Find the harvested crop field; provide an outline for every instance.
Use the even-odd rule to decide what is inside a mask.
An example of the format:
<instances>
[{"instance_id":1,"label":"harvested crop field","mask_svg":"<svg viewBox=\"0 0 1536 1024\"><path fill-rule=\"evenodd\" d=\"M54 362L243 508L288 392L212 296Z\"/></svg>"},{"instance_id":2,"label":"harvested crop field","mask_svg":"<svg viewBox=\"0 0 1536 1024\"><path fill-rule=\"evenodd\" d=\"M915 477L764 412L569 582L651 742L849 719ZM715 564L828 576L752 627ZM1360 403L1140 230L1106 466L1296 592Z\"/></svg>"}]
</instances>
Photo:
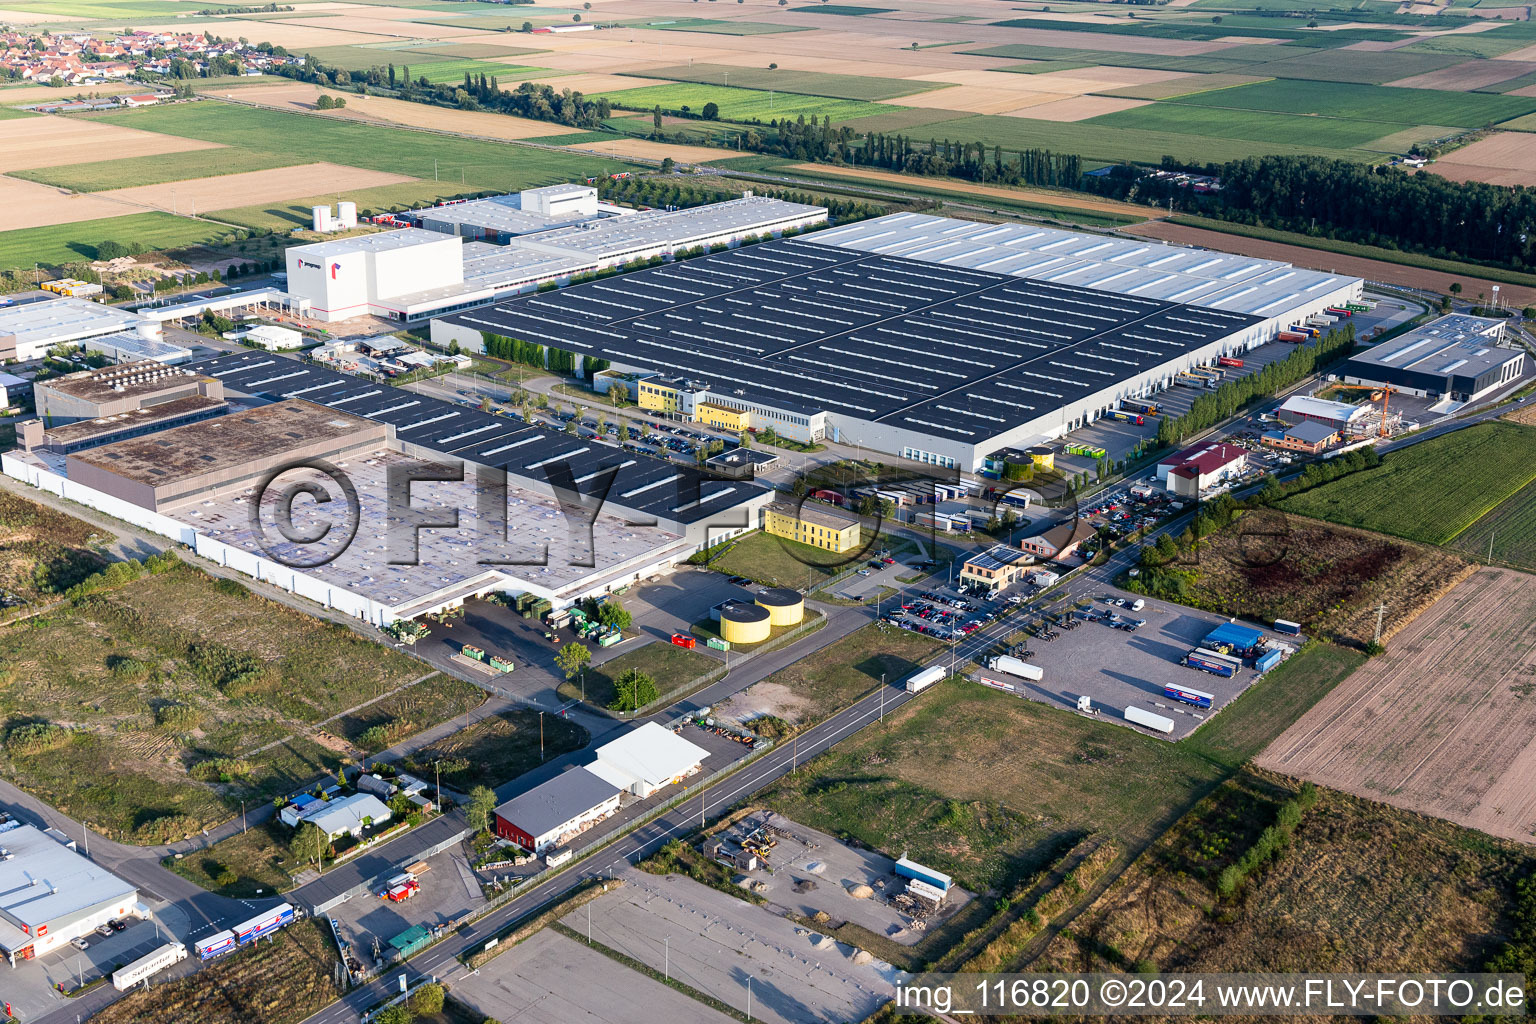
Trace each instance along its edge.
<instances>
[{"instance_id":1,"label":"harvested crop field","mask_svg":"<svg viewBox=\"0 0 1536 1024\"><path fill-rule=\"evenodd\" d=\"M80 162L82 155L107 153L116 158L166 154L219 147L218 143L163 135L110 124L52 116L0 120L0 173L16 170L49 167Z\"/></svg>"},{"instance_id":2,"label":"harvested crop field","mask_svg":"<svg viewBox=\"0 0 1536 1024\"><path fill-rule=\"evenodd\" d=\"M1282 618L1302 623L1309 633L1363 646L1374 637L1378 605L1386 605L1381 634L1386 640L1421 613L1442 593L1474 570L1464 558L1441 549L1265 509L1245 513L1231 525L1204 538L1196 563L1177 566L1194 572L1185 601L1203 609L1260 621Z\"/></svg>"},{"instance_id":3,"label":"harvested crop field","mask_svg":"<svg viewBox=\"0 0 1536 1024\"><path fill-rule=\"evenodd\" d=\"M1129 232L1152 238L1242 255L1287 262L1303 268L1331 271L1391 284L1443 293L1451 281L1460 281L1469 292L1481 291L1491 294L1492 287L1499 286L1506 301L1523 304L1536 303L1536 288L1338 253L1157 220L1125 228Z\"/></svg>"},{"instance_id":4,"label":"harvested crop field","mask_svg":"<svg viewBox=\"0 0 1536 1024\"><path fill-rule=\"evenodd\" d=\"M1133 109L1139 107L1149 105L1150 101L1100 96L1083 95L1066 98L1004 112L1013 116L1064 123L1080 121L1099 116Z\"/></svg>"},{"instance_id":5,"label":"harvested crop field","mask_svg":"<svg viewBox=\"0 0 1536 1024\"><path fill-rule=\"evenodd\" d=\"M126 204L160 210L186 212L189 204L194 211L210 211L391 185L416 180L407 176L322 162L289 167L186 180L170 184L148 185L97 193L97 197Z\"/></svg>"},{"instance_id":6,"label":"harvested crop field","mask_svg":"<svg viewBox=\"0 0 1536 1024\"><path fill-rule=\"evenodd\" d=\"M1389 86L1411 88L1457 91L1471 91L1519 77L1536 70L1536 63L1506 60L1475 60L1388 83Z\"/></svg>"},{"instance_id":7,"label":"harvested crop field","mask_svg":"<svg viewBox=\"0 0 1536 1024\"><path fill-rule=\"evenodd\" d=\"M640 139L625 138L602 142L573 144L569 148L621 158L637 158L661 160L669 156L679 163L702 164L729 158L733 155L731 151L724 149L663 143Z\"/></svg>"},{"instance_id":8,"label":"harvested crop field","mask_svg":"<svg viewBox=\"0 0 1536 1024\"><path fill-rule=\"evenodd\" d=\"M281 110L313 112L321 93L347 98L347 108L321 113L337 119L437 129L470 136L508 140L551 136L577 132L577 128L494 113L454 110L376 96L364 97L327 90L305 83L285 83L256 89L243 89L234 95L241 101Z\"/></svg>"},{"instance_id":9,"label":"harvested crop field","mask_svg":"<svg viewBox=\"0 0 1536 1024\"><path fill-rule=\"evenodd\" d=\"M0 175L0 208L7 210L6 225L9 231L114 217L136 211L93 194L72 194L56 187Z\"/></svg>"},{"instance_id":10,"label":"harvested crop field","mask_svg":"<svg viewBox=\"0 0 1536 1024\"><path fill-rule=\"evenodd\" d=\"M1536 577L1506 570L1483 567L1448 594L1389 644L1387 653L1371 661L1311 709L1258 757L1261 766L1418 812L1444 818L1502 837L1536 844L1536 650Z\"/></svg>"},{"instance_id":11,"label":"harvested crop field","mask_svg":"<svg viewBox=\"0 0 1536 1024\"><path fill-rule=\"evenodd\" d=\"M1237 74L1217 74L1179 75L1175 77L1143 84L1096 90L1101 95L1138 99L1156 100L1171 99L1221 89L1232 88L1256 83L1265 80L1259 77Z\"/></svg>"},{"instance_id":12,"label":"harvested crop field","mask_svg":"<svg viewBox=\"0 0 1536 1024\"><path fill-rule=\"evenodd\" d=\"M0 104L9 105L28 103L39 103L66 99L75 95L68 90L44 85L26 85L0 88ZM88 95L101 96L110 96L133 92L141 92L144 88L143 84L138 82L97 83L89 86Z\"/></svg>"},{"instance_id":13,"label":"harvested crop field","mask_svg":"<svg viewBox=\"0 0 1536 1024\"><path fill-rule=\"evenodd\" d=\"M1445 154L1428 167L1425 172L1438 175L1456 181L1476 181L1505 186L1536 186L1536 134L1521 132L1496 132L1470 145Z\"/></svg>"},{"instance_id":14,"label":"harvested crop field","mask_svg":"<svg viewBox=\"0 0 1536 1024\"><path fill-rule=\"evenodd\" d=\"M287 23L275 21L257 22L242 20L221 20L208 22L178 23L177 32L209 33L231 38L243 36L253 41L264 41L299 52L319 47L334 46L381 41L381 35L347 28L340 29L313 25L303 20Z\"/></svg>"}]
</instances>

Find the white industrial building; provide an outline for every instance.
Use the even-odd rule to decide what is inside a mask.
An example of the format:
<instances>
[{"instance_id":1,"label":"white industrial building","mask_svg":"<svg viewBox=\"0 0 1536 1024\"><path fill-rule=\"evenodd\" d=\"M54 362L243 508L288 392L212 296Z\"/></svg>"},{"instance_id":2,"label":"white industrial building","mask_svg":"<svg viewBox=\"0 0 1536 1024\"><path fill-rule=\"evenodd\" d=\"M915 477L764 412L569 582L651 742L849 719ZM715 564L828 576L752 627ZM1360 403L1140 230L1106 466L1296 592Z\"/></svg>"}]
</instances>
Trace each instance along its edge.
<instances>
[{"instance_id":1,"label":"white industrial building","mask_svg":"<svg viewBox=\"0 0 1536 1024\"><path fill-rule=\"evenodd\" d=\"M633 731L596 749L597 760L586 768L594 775L620 790L644 798L697 772L703 760L710 756L708 752L655 722L648 722Z\"/></svg>"},{"instance_id":2,"label":"white industrial building","mask_svg":"<svg viewBox=\"0 0 1536 1024\"><path fill-rule=\"evenodd\" d=\"M616 207L606 207L600 203L596 188L585 185L557 185L525 190L519 193L458 202L452 202L413 211L403 216L424 228L442 233L455 234L471 239L505 243L516 237L587 222L607 211L615 215L629 213Z\"/></svg>"},{"instance_id":3,"label":"white industrial building","mask_svg":"<svg viewBox=\"0 0 1536 1024\"><path fill-rule=\"evenodd\" d=\"M336 215L332 216L332 209L328 204L312 206L312 230L319 233L330 233L336 231L355 229L357 225L357 210L355 202L338 202Z\"/></svg>"},{"instance_id":4,"label":"white industrial building","mask_svg":"<svg viewBox=\"0 0 1536 1024\"><path fill-rule=\"evenodd\" d=\"M110 921L141 912L137 888L77 853L74 842L55 831L9 822L0 833L0 949L14 967L18 961L32 959L52 951Z\"/></svg>"},{"instance_id":5,"label":"white industrial building","mask_svg":"<svg viewBox=\"0 0 1536 1024\"><path fill-rule=\"evenodd\" d=\"M149 360L168 365L176 365L189 361L192 357L192 350L158 338L149 337L138 331L115 333L87 339L82 343L85 351L102 354L116 363L134 362Z\"/></svg>"},{"instance_id":6,"label":"white industrial building","mask_svg":"<svg viewBox=\"0 0 1536 1024\"><path fill-rule=\"evenodd\" d=\"M225 339L242 341L252 346L272 351L287 351L302 347L304 343L304 335L299 331L274 325L263 324L252 327L224 333Z\"/></svg>"},{"instance_id":7,"label":"white industrial building","mask_svg":"<svg viewBox=\"0 0 1536 1024\"><path fill-rule=\"evenodd\" d=\"M617 811L620 806L622 793L617 787L586 768L579 767L570 769L495 808L494 829L499 837L516 843L526 850L541 854Z\"/></svg>"},{"instance_id":8,"label":"white industrial building","mask_svg":"<svg viewBox=\"0 0 1536 1024\"><path fill-rule=\"evenodd\" d=\"M132 312L84 299L61 297L53 299L0 308L0 362L13 360L23 362L43 358L54 345L80 342L122 332L137 333L151 339L160 337L160 326Z\"/></svg>"},{"instance_id":9,"label":"white industrial building","mask_svg":"<svg viewBox=\"0 0 1536 1024\"><path fill-rule=\"evenodd\" d=\"M1345 383L1370 386L1391 385L1397 392L1455 403L1465 404L1492 394L1522 378L1528 361L1524 349L1505 341L1505 321L1453 313L1367 349L1349 359L1338 372Z\"/></svg>"},{"instance_id":10,"label":"white industrial building","mask_svg":"<svg viewBox=\"0 0 1536 1024\"><path fill-rule=\"evenodd\" d=\"M1037 226L984 224L914 213L899 213L505 302L433 320L433 342L478 352L485 334L522 339L610 363L615 371L658 374L688 383L704 401L750 415L751 424L802 441L836 440L944 468L976 471L991 452L1046 442L1104 416L1121 402L1167 388L1179 372L1259 347L1289 326L1362 294L1362 279L1301 269L1288 264L1137 239L1091 235ZM586 234L609 237L603 249L628 254L638 245L628 220L589 225ZM549 243L584 231L580 227L538 236Z\"/></svg>"},{"instance_id":11,"label":"white industrial building","mask_svg":"<svg viewBox=\"0 0 1536 1024\"><path fill-rule=\"evenodd\" d=\"M292 301L309 303L309 315L326 322L367 314L410 322L484 304L629 262L702 246L734 245L747 238L772 235L825 222L826 209L748 195L742 199L677 211L650 211L509 236L505 245L466 240L458 231L477 220L471 203L422 212L423 222L456 231L452 235L426 228L408 228L292 247L287 250L287 289ZM563 194L540 198L541 208L555 211L544 220L572 215L589 197ZM462 222L454 222L452 210L471 208Z\"/></svg>"},{"instance_id":12,"label":"white industrial building","mask_svg":"<svg viewBox=\"0 0 1536 1024\"><path fill-rule=\"evenodd\" d=\"M1288 398L1276 411L1276 417L1282 422L1293 424L1310 421L1319 423L1344 433L1361 432L1366 424L1373 416L1373 408L1368 404L1357 405L1321 399L1309 396L1298 395Z\"/></svg>"}]
</instances>

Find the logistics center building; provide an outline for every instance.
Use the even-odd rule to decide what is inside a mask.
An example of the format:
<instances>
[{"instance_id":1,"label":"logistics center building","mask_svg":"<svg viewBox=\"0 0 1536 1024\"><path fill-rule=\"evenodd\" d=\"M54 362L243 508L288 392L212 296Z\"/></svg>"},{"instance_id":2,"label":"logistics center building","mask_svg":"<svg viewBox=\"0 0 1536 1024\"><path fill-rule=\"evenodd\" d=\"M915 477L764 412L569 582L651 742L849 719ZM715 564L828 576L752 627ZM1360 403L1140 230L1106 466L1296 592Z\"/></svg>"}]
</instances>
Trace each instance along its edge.
<instances>
[{"instance_id":1,"label":"logistics center building","mask_svg":"<svg viewBox=\"0 0 1536 1024\"><path fill-rule=\"evenodd\" d=\"M1101 237L1035 226L982 224L913 213L900 213L516 299L433 320L433 342L478 351L483 333L520 339L611 362L613 370L661 375L693 384L698 401L750 413L751 424L802 441L832 439L947 468L976 471L992 451L1040 443L1091 422L1130 399L1165 388L1178 372L1263 345L1292 323L1361 295L1361 279L1299 269L1287 264L1141 240Z\"/></svg>"},{"instance_id":2,"label":"logistics center building","mask_svg":"<svg viewBox=\"0 0 1536 1024\"><path fill-rule=\"evenodd\" d=\"M1369 348L1350 358L1338 372L1346 383L1376 386L1391 385L1398 391L1421 397L1446 399L1463 403L1476 400L1518 380L1524 373L1527 356L1522 349L1504 342L1504 321L1454 313Z\"/></svg>"}]
</instances>

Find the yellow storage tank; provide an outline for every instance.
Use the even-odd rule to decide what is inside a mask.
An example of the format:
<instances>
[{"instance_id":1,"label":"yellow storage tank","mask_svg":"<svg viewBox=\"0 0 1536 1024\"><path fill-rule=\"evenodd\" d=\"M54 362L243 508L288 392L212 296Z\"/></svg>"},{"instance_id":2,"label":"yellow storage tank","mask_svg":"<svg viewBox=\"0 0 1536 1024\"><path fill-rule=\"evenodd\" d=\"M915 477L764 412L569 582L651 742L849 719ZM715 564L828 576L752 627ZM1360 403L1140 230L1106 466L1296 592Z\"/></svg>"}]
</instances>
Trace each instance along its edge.
<instances>
[{"instance_id":1,"label":"yellow storage tank","mask_svg":"<svg viewBox=\"0 0 1536 1024\"><path fill-rule=\"evenodd\" d=\"M720 607L719 625L723 639L732 644L754 644L763 642L769 638L771 630L770 612L765 608L741 602L730 602Z\"/></svg>"},{"instance_id":2,"label":"yellow storage tank","mask_svg":"<svg viewBox=\"0 0 1536 1024\"><path fill-rule=\"evenodd\" d=\"M804 613L804 598L799 592L784 587L765 591L756 598L757 605L767 610L771 626L785 626L796 625L802 621Z\"/></svg>"}]
</instances>

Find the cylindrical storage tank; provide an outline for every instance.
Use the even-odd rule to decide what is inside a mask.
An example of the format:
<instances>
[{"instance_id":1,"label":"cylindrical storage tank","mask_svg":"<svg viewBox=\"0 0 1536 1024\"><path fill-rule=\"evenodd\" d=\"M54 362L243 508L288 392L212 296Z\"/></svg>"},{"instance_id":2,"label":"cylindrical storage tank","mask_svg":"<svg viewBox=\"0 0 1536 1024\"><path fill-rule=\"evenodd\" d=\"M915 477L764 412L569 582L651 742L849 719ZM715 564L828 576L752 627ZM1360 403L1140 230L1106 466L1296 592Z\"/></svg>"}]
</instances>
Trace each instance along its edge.
<instances>
[{"instance_id":1,"label":"cylindrical storage tank","mask_svg":"<svg viewBox=\"0 0 1536 1024\"><path fill-rule=\"evenodd\" d=\"M767 590L756 597L756 604L768 612L771 626L786 626L798 624L802 621L804 613L804 598L799 592L785 588Z\"/></svg>"},{"instance_id":2,"label":"cylindrical storage tank","mask_svg":"<svg viewBox=\"0 0 1536 1024\"><path fill-rule=\"evenodd\" d=\"M751 604L732 602L720 607L720 630L722 638L733 645L761 643L769 638L771 631L770 613L767 609Z\"/></svg>"}]
</instances>

